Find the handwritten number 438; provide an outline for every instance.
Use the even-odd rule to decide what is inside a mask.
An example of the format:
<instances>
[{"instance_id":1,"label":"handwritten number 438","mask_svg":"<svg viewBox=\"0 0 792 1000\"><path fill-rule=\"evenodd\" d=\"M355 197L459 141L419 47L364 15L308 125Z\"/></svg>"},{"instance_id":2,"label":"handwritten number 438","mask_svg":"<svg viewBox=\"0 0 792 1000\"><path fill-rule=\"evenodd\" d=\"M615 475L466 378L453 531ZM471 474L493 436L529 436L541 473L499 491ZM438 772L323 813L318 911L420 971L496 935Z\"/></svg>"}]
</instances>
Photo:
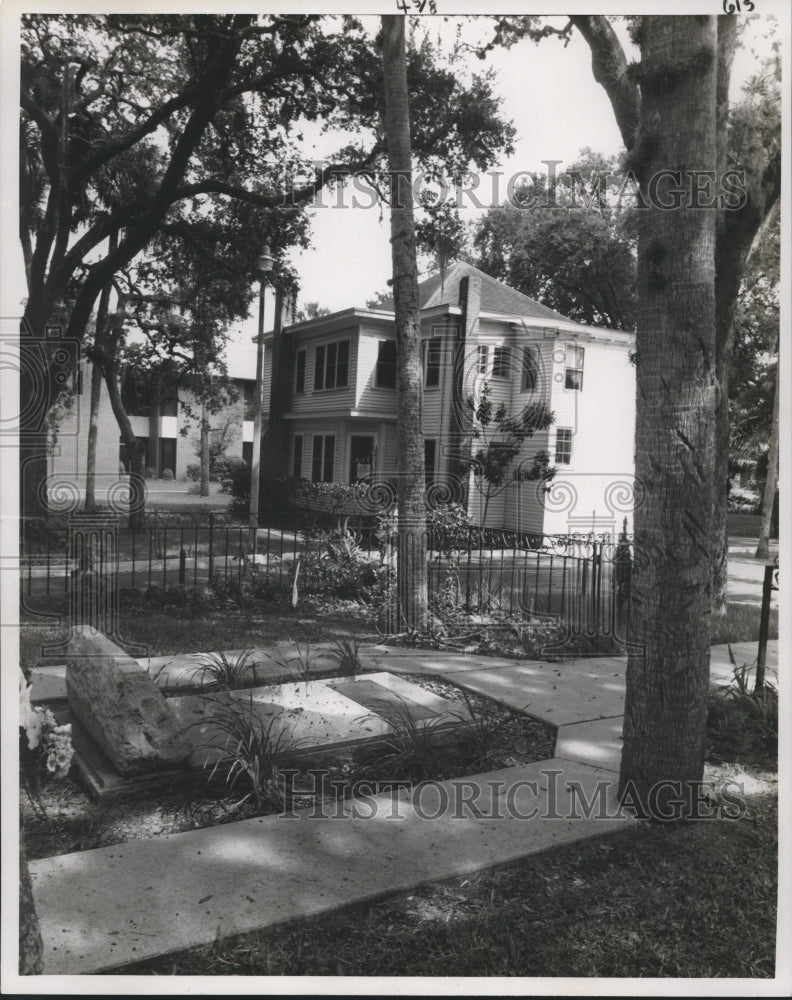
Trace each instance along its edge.
<instances>
[{"instance_id":1,"label":"handwritten number 438","mask_svg":"<svg viewBox=\"0 0 792 1000\"><path fill-rule=\"evenodd\" d=\"M748 12L753 12L755 8L753 0L739 0L723 0L723 10L725 14L732 14L742 12L743 9Z\"/></svg>"}]
</instances>

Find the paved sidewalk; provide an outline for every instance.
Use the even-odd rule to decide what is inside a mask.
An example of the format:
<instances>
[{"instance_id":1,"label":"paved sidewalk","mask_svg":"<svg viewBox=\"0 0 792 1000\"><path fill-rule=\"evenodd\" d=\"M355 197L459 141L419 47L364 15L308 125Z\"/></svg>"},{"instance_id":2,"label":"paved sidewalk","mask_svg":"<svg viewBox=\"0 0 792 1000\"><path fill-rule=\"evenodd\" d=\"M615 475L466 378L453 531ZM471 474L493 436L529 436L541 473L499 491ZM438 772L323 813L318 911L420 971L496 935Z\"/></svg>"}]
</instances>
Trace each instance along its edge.
<instances>
[{"instance_id":1,"label":"paved sidewalk","mask_svg":"<svg viewBox=\"0 0 792 1000\"><path fill-rule=\"evenodd\" d=\"M216 940L219 936L268 927L283 921L324 912L421 884L496 865L573 841L625 828L630 818L581 816L580 795L590 801L604 782L612 806L619 766L626 659L597 657L554 663L448 655L439 652L367 646L360 651L365 667L435 675L558 726L554 759L463 779L466 791L459 795L460 782L429 783L418 801L384 795L347 804L346 814L311 818L311 810L298 811L293 818L272 816L31 862L30 869L45 948L45 974L74 974L110 971L122 965ZM732 678L727 647L712 647L713 682L721 685ZM756 659L756 646L751 643L732 646L737 664ZM180 663L169 680L183 683L194 663ZM768 673L777 669L777 643L768 643Z\"/></svg>"},{"instance_id":2,"label":"paved sidewalk","mask_svg":"<svg viewBox=\"0 0 792 1000\"><path fill-rule=\"evenodd\" d=\"M594 768L553 760L465 779L464 797L474 802L467 807L451 782L427 786L416 802L381 795L357 804L360 816L311 818L311 810L299 810L294 819L272 816L32 862L30 867L45 950L44 974L74 974L110 971L124 964L215 941L225 935L254 930L376 898L426 882L475 871L629 825L630 818L580 819L580 795L592 800L598 781L606 781L613 801L613 776ZM577 782L576 800L571 799L570 783Z\"/></svg>"}]
</instances>

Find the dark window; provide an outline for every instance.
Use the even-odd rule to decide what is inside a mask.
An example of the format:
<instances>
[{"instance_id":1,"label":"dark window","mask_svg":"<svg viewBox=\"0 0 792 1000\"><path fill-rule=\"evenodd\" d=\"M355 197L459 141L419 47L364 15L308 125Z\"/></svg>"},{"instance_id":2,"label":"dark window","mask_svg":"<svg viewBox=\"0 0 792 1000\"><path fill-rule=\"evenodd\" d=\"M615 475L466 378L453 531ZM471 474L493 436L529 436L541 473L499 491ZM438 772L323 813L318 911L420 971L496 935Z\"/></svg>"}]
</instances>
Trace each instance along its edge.
<instances>
[{"instance_id":1,"label":"dark window","mask_svg":"<svg viewBox=\"0 0 792 1000\"><path fill-rule=\"evenodd\" d=\"M254 403L255 397L255 380L242 380L239 384L243 398L244 412L244 420L254 420L255 416L255 407Z\"/></svg>"},{"instance_id":2,"label":"dark window","mask_svg":"<svg viewBox=\"0 0 792 1000\"><path fill-rule=\"evenodd\" d=\"M566 358L565 388L575 390L582 390L583 380L584 349L575 345L567 345Z\"/></svg>"},{"instance_id":3,"label":"dark window","mask_svg":"<svg viewBox=\"0 0 792 1000\"><path fill-rule=\"evenodd\" d=\"M523 348L523 362L522 385L523 391L527 391L536 390L538 383L538 365L536 353L533 347L527 346Z\"/></svg>"},{"instance_id":4,"label":"dark window","mask_svg":"<svg viewBox=\"0 0 792 1000\"><path fill-rule=\"evenodd\" d=\"M572 430L565 428L558 428L556 434L556 445L555 462L558 464L570 464L572 451Z\"/></svg>"},{"instance_id":5,"label":"dark window","mask_svg":"<svg viewBox=\"0 0 792 1000\"><path fill-rule=\"evenodd\" d=\"M306 349L302 349L297 352L296 357L295 394L303 394L305 391L306 353Z\"/></svg>"},{"instance_id":6,"label":"dark window","mask_svg":"<svg viewBox=\"0 0 792 1000\"><path fill-rule=\"evenodd\" d=\"M160 438L159 443L159 474L161 478L167 468L175 477L176 471L176 456L177 440L174 438Z\"/></svg>"},{"instance_id":7,"label":"dark window","mask_svg":"<svg viewBox=\"0 0 792 1000\"><path fill-rule=\"evenodd\" d=\"M349 440L350 444L349 452L350 456L349 482L353 484L360 481L369 479L373 473L374 463L375 440L373 436L351 435Z\"/></svg>"},{"instance_id":8,"label":"dark window","mask_svg":"<svg viewBox=\"0 0 792 1000\"><path fill-rule=\"evenodd\" d=\"M82 365L78 364L75 373L73 380L73 394L80 397L83 393L83 370Z\"/></svg>"},{"instance_id":9,"label":"dark window","mask_svg":"<svg viewBox=\"0 0 792 1000\"><path fill-rule=\"evenodd\" d=\"M509 348L505 346L495 346L493 353L493 358L492 377L508 378L510 374L510 355Z\"/></svg>"},{"instance_id":10,"label":"dark window","mask_svg":"<svg viewBox=\"0 0 792 1000\"><path fill-rule=\"evenodd\" d=\"M346 387L348 383L349 361L349 341L345 340L316 347L315 357L314 390L341 388Z\"/></svg>"},{"instance_id":11,"label":"dark window","mask_svg":"<svg viewBox=\"0 0 792 1000\"><path fill-rule=\"evenodd\" d=\"M121 389L122 404L128 416L149 416L149 405L147 397L147 388L143 380L138 378L127 372L122 378Z\"/></svg>"},{"instance_id":12,"label":"dark window","mask_svg":"<svg viewBox=\"0 0 792 1000\"><path fill-rule=\"evenodd\" d=\"M312 471L312 482L332 482L334 470L334 457L335 435L313 435Z\"/></svg>"},{"instance_id":13,"label":"dark window","mask_svg":"<svg viewBox=\"0 0 792 1000\"><path fill-rule=\"evenodd\" d=\"M295 478L302 478L303 444L304 439L302 434L294 435L293 446L293 451L292 474Z\"/></svg>"},{"instance_id":14,"label":"dark window","mask_svg":"<svg viewBox=\"0 0 792 1000\"><path fill-rule=\"evenodd\" d=\"M379 341L375 383L378 388L396 389L396 342L391 340Z\"/></svg>"},{"instance_id":15,"label":"dark window","mask_svg":"<svg viewBox=\"0 0 792 1000\"><path fill-rule=\"evenodd\" d=\"M477 348L477 370L479 374L486 375L488 371L488 363L489 349L487 345L479 345Z\"/></svg>"},{"instance_id":16,"label":"dark window","mask_svg":"<svg viewBox=\"0 0 792 1000\"><path fill-rule=\"evenodd\" d=\"M429 388L439 386L440 382L440 372L442 343L440 338L433 338L425 342L426 359L425 364L425 387Z\"/></svg>"},{"instance_id":17,"label":"dark window","mask_svg":"<svg viewBox=\"0 0 792 1000\"><path fill-rule=\"evenodd\" d=\"M436 463L437 441L434 439L424 439L424 459L425 481L427 487L434 483L436 472Z\"/></svg>"},{"instance_id":18,"label":"dark window","mask_svg":"<svg viewBox=\"0 0 792 1000\"><path fill-rule=\"evenodd\" d=\"M324 345L316 347L315 354L314 381L314 390L320 390L324 388L325 382L325 361L326 349Z\"/></svg>"},{"instance_id":19,"label":"dark window","mask_svg":"<svg viewBox=\"0 0 792 1000\"><path fill-rule=\"evenodd\" d=\"M243 442L242 447L242 459L250 466L252 466L253 442L251 441L249 442Z\"/></svg>"},{"instance_id":20,"label":"dark window","mask_svg":"<svg viewBox=\"0 0 792 1000\"><path fill-rule=\"evenodd\" d=\"M170 397L162 400L160 404L160 416L165 417L174 417L178 415L178 396L170 396Z\"/></svg>"}]
</instances>

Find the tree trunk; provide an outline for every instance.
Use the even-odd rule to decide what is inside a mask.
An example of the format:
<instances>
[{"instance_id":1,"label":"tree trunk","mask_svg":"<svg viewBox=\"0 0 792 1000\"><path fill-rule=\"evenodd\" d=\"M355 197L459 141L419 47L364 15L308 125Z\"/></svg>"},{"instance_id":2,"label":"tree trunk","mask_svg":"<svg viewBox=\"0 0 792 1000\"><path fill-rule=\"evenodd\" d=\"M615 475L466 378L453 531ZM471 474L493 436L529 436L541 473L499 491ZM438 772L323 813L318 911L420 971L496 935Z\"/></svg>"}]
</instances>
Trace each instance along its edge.
<instances>
[{"instance_id":1,"label":"tree trunk","mask_svg":"<svg viewBox=\"0 0 792 1000\"><path fill-rule=\"evenodd\" d=\"M98 424L101 395L102 375L101 366L95 356L92 366L86 468L86 487L85 510L90 511L96 510L95 484L96 474L96 454L98 435ZM101 343L105 335L112 282L107 282L100 297L97 313L95 332L95 345ZM109 251L112 252L117 247L117 232L110 236Z\"/></svg>"},{"instance_id":2,"label":"tree trunk","mask_svg":"<svg viewBox=\"0 0 792 1000\"><path fill-rule=\"evenodd\" d=\"M150 405L148 418L149 424L146 465L146 472L152 471L153 477L158 479L161 475L160 460L161 416L162 380L161 375L157 375L149 392Z\"/></svg>"},{"instance_id":3,"label":"tree trunk","mask_svg":"<svg viewBox=\"0 0 792 1000\"><path fill-rule=\"evenodd\" d=\"M779 404L778 375L777 373L774 394L773 418L769 448L767 474L763 499L762 518L759 540L755 555L757 559L769 560L769 542L772 530L772 522L778 479L779 433Z\"/></svg>"},{"instance_id":4,"label":"tree trunk","mask_svg":"<svg viewBox=\"0 0 792 1000\"><path fill-rule=\"evenodd\" d=\"M124 303L120 298L114 320L114 329L112 335L105 338L102 345L103 357L103 371L112 409L118 425L122 439L130 456L130 487L128 525L131 530L142 530L145 520L145 508L146 490L145 475L146 451L137 440L129 418L124 408L119 387L116 363L118 342L122 334L124 314Z\"/></svg>"},{"instance_id":5,"label":"tree trunk","mask_svg":"<svg viewBox=\"0 0 792 1000\"><path fill-rule=\"evenodd\" d=\"M20 829L19 848L19 975L41 975L43 971L43 947L39 924L34 901L31 880L26 856L23 831Z\"/></svg>"},{"instance_id":6,"label":"tree trunk","mask_svg":"<svg viewBox=\"0 0 792 1000\"><path fill-rule=\"evenodd\" d=\"M205 401L203 401L202 406L200 432L200 496L205 497L209 497L210 471L210 435L209 420Z\"/></svg>"},{"instance_id":7,"label":"tree trunk","mask_svg":"<svg viewBox=\"0 0 792 1000\"><path fill-rule=\"evenodd\" d=\"M716 208L663 208L649 198L650 181L668 169L682 169L682 184L691 182L684 170L716 170L716 18L662 16L644 18L640 75L642 90L641 138L636 166L646 207L641 210L638 251L636 479L643 493L635 508L635 549L620 790L655 815L665 808L677 816L688 813L687 805L672 806L675 789L659 782L677 782L676 799L702 777L709 668L709 621L712 580L711 544L715 455L715 266Z\"/></svg>"},{"instance_id":8,"label":"tree trunk","mask_svg":"<svg viewBox=\"0 0 792 1000\"><path fill-rule=\"evenodd\" d=\"M383 15L382 20L384 95L385 99L384 124L390 172L392 261L397 353L398 497L397 589L398 613L401 627L424 629L427 621L426 529L422 400L421 335L412 186L412 172L404 15Z\"/></svg>"},{"instance_id":9,"label":"tree trunk","mask_svg":"<svg viewBox=\"0 0 792 1000\"><path fill-rule=\"evenodd\" d=\"M93 362L91 372L91 380L88 435L86 465L86 484L85 511L96 511L96 455L98 436L99 411L101 398L102 372L98 364Z\"/></svg>"}]
</instances>

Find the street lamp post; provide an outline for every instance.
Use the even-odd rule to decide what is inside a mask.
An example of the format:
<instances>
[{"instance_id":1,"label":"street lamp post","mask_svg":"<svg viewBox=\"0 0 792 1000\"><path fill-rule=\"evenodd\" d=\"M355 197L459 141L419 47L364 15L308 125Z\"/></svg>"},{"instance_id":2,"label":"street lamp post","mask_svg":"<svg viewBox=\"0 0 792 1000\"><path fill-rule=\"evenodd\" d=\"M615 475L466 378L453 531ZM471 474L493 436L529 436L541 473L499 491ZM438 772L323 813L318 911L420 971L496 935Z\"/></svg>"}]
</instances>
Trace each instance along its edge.
<instances>
[{"instance_id":1,"label":"street lamp post","mask_svg":"<svg viewBox=\"0 0 792 1000\"><path fill-rule=\"evenodd\" d=\"M272 270L273 262L269 246L265 245L257 263L260 274L259 312L257 350L256 376L254 394L254 417L249 518L250 530L250 549L255 554L258 522L260 487L260 461L262 421L263 371L264 337L264 312L266 276Z\"/></svg>"}]
</instances>

